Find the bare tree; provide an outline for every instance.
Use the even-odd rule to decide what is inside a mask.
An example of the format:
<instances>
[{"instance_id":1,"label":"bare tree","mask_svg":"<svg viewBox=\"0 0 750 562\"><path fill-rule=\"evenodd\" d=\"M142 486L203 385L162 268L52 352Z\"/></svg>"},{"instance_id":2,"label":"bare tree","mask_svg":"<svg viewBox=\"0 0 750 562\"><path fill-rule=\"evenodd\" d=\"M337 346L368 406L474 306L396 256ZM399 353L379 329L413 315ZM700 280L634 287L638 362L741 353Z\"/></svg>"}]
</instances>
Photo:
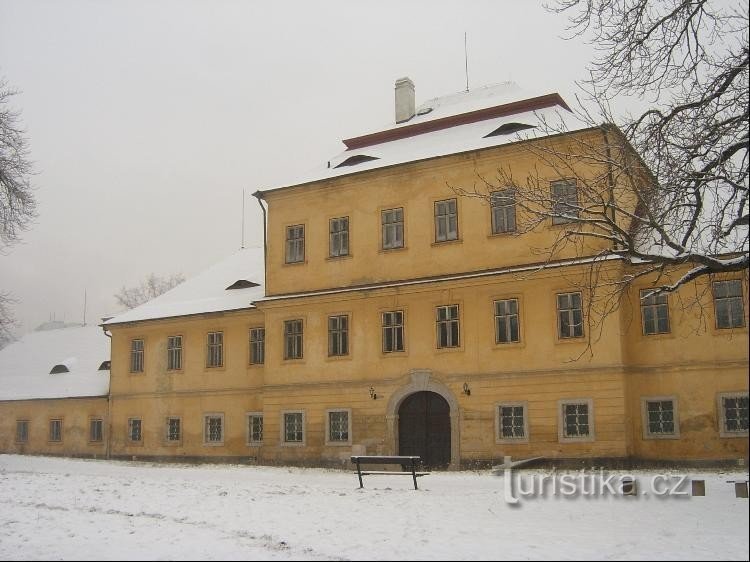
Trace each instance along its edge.
<instances>
[{"instance_id":1,"label":"bare tree","mask_svg":"<svg viewBox=\"0 0 750 562\"><path fill-rule=\"evenodd\" d=\"M10 309L10 305L13 301L9 294L4 292L0 292L0 349L3 348L15 339L14 329L16 324L15 319Z\"/></svg>"},{"instance_id":2,"label":"bare tree","mask_svg":"<svg viewBox=\"0 0 750 562\"><path fill-rule=\"evenodd\" d=\"M151 274L143 281L138 286L129 288L122 287L119 293L114 295L119 304L129 309L134 308L162 294L171 289L185 280L183 274L174 274L168 277L161 277Z\"/></svg>"}]
</instances>

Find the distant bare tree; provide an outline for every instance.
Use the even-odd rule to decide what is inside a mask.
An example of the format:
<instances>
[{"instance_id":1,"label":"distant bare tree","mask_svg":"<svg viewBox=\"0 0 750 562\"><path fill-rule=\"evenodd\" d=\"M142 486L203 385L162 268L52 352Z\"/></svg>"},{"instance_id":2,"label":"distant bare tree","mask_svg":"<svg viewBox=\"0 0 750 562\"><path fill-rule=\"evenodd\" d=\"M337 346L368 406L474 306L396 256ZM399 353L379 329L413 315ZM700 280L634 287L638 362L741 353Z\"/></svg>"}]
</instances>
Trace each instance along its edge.
<instances>
[{"instance_id":1,"label":"distant bare tree","mask_svg":"<svg viewBox=\"0 0 750 562\"><path fill-rule=\"evenodd\" d=\"M130 288L123 287L118 294L114 295L119 304L129 309L134 308L162 294L186 280L182 274L174 274L168 277L161 277L151 274L138 286Z\"/></svg>"},{"instance_id":2,"label":"distant bare tree","mask_svg":"<svg viewBox=\"0 0 750 562\"><path fill-rule=\"evenodd\" d=\"M8 344L15 340L14 327L15 329L15 319L10 309L10 304L14 301L6 292L0 292L0 349L4 348Z\"/></svg>"}]
</instances>

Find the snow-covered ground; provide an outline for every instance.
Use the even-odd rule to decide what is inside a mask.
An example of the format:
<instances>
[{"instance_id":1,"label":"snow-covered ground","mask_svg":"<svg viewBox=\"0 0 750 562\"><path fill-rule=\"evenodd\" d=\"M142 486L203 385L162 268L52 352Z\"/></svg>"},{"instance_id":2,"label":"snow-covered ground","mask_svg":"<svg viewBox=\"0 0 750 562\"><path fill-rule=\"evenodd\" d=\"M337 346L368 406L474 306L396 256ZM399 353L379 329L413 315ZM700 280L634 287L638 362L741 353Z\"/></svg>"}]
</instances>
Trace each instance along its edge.
<instances>
[{"instance_id":1,"label":"snow-covered ground","mask_svg":"<svg viewBox=\"0 0 750 562\"><path fill-rule=\"evenodd\" d=\"M365 476L365 489L359 489L356 476L347 471L226 465L185 466L0 455L0 559L210 559L214 560L265 559L539 559L748 559L748 500L735 498L730 480L747 478L747 472L689 472L690 477L706 479L706 497L658 498L650 494L633 497L551 497L520 500L520 507L505 503L502 478L489 471L434 473L420 479L420 491L413 490L410 477ZM635 472L638 483L651 481L655 473Z\"/></svg>"}]
</instances>

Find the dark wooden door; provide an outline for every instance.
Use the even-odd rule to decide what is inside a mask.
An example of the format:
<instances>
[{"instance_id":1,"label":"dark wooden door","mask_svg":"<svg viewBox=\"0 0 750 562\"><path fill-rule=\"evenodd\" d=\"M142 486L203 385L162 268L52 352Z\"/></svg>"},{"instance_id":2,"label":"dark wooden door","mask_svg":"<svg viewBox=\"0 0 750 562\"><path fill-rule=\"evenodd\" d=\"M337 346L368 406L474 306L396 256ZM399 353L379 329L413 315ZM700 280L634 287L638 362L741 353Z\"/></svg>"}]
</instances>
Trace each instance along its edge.
<instances>
[{"instance_id":1,"label":"dark wooden door","mask_svg":"<svg viewBox=\"0 0 750 562\"><path fill-rule=\"evenodd\" d=\"M446 400L441 396L433 392L424 391L413 394L406 398L399 409L399 455L419 455L424 465L432 468L448 466L451 459L451 441L450 408Z\"/></svg>"}]
</instances>

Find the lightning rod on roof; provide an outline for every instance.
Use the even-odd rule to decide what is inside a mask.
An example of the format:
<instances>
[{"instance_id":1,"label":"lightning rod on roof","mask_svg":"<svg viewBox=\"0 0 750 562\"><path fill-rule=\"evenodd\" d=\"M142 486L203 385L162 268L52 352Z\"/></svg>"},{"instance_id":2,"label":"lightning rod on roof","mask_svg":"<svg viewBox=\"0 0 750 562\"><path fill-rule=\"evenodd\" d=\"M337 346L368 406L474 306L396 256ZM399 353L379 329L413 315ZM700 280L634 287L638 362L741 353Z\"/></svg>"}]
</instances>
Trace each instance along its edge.
<instances>
[{"instance_id":1,"label":"lightning rod on roof","mask_svg":"<svg viewBox=\"0 0 750 562\"><path fill-rule=\"evenodd\" d=\"M465 32L464 43L465 43L464 48L465 46L465 66L466 86L466 92L470 91L469 90L468 64L467 38L467 32Z\"/></svg>"}]
</instances>

